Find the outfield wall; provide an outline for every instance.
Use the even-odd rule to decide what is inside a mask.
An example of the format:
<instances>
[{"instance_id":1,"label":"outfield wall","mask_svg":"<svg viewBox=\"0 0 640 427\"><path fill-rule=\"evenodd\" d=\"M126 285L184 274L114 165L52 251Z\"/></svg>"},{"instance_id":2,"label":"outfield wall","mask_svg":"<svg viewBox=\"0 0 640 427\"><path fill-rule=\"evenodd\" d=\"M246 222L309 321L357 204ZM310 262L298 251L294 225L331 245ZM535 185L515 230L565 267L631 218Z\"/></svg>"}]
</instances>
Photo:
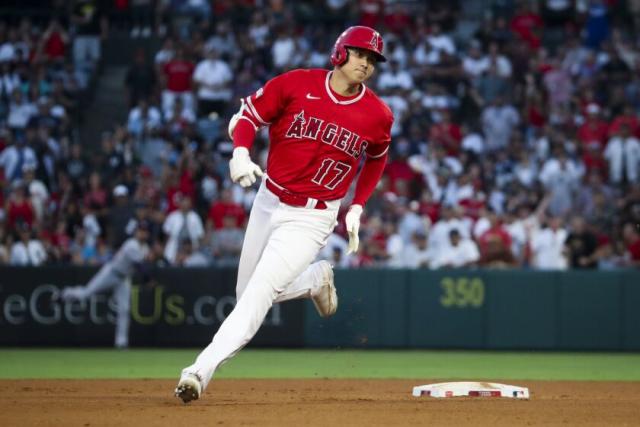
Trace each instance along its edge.
<instances>
[{"instance_id":1,"label":"outfield wall","mask_svg":"<svg viewBox=\"0 0 640 427\"><path fill-rule=\"evenodd\" d=\"M51 298L61 287L85 284L95 273L95 268L77 268L51 267L47 268L0 268L0 345L91 346L111 346L114 340L115 302L109 295L95 295L85 302L62 303ZM130 345L135 346L201 346L208 343L219 326L235 305L235 287L236 273L234 269L171 269L158 270L152 273L156 283L152 286L140 284L134 278L131 295ZM304 305L299 302L294 304L276 305L269 313L253 345L290 347L303 345Z\"/></svg>"},{"instance_id":2,"label":"outfield wall","mask_svg":"<svg viewBox=\"0 0 640 427\"><path fill-rule=\"evenodd\" d=\"M640 350L640 271L610 272L551 272L468 270L433 271L353 270L337 274L341 307L334 318L324 322L312 315L312 309L307 309L305 328L306 345L315 346L501 349L559 349Z\"/></svg>"},{"instance_id":3,"label":"outfield wall","mask_svg":"<svg viewBox=\"0 0 640 427\"><path fill-rule=\"evenodd\" d=\"M312 304L299 301L274 306L253 344L259 346L282 346L384 348L547 349L640 350L640 271L602 272L550 272L467 270L434 271L398 270L343 270L335 272L340 304L337 314L329 320L319 319ZM81 284L91 278L95 268L0 268L0 345L69 345L82 346L111 345L113 338L114 307L107 295L96 296L86 303L64 304L51 300L51 295L62 286ZM201 346L209 342L213 333L234 305L235 269L162 269L155 272L156 285L151 287L134 282L132 294L131 341L132 346Z\"/></svg>"}]
</instances>

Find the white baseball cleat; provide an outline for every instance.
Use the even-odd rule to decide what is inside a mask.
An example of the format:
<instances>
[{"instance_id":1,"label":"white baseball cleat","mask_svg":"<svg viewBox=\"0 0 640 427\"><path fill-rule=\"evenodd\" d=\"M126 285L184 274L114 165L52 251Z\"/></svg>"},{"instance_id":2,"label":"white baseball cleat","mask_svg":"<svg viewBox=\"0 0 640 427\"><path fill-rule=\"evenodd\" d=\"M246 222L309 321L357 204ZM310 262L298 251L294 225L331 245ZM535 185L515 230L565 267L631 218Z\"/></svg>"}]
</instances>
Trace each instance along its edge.
<instances>
[{"instance_id":1,"label":"white baseball cleat","mask_svg":"<svg viewBox=\"0 0 640 427\"><path fill-rule=\"evenodd\" d=\"M202 387L200 379L196 374L187 373L182 375L176 388L174 392L175 396L181 399L185 404L191 401L199 399L202 391Z\"/></svg>"},{"instance_id":2,"label":"white baseball cleat","mask_svg":"<svg viewBox=\"0 0 640 427\"><path fill-rule=\"evenodd\" d=\"M316 309L321 317L326 318L330 317L336 312L338 305L338 299L336 289L334 285L334 274L331 264L327 261L320 261L317 265L322 271L322 277L320 286L312 290L311 297Z\"/></svg>"}]
</instances>

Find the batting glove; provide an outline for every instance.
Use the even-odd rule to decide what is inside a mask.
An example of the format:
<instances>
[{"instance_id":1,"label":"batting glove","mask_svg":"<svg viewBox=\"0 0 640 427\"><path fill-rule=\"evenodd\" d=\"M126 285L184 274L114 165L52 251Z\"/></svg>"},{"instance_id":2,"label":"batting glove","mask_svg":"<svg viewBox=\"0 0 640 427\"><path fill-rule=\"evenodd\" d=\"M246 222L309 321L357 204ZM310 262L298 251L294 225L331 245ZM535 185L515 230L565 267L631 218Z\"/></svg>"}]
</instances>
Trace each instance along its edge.
<instances>
[{"instance_id":1,"label":"batting glove","mask_svg":"<svg viewBox=\"0 0 640 427\"><path fill-rule=\"evenodd\" d=\"M353 204L349 209L346 215L345 220L346 227L348 234L349 239L347 255L352 253L356 253L358 249L359 243L359 236L358 236L360 224L360 217L363 211L363 207L357 204Z\"/></svg>"},{"instance_id":2,"label":"batting glove","mask_svg":"<svg viewBox=\"0 0 640 427\"><path fill-rule=\"evenodd\" d=\"M231 178L234 183L238 183L243 187L248 187L255 183L257 178L263 176L263 172L258 165L251 161L248 149L244 147L238 147L233 150L233 155L229 163L230 173Z\"/></svg>"}]
</instances>

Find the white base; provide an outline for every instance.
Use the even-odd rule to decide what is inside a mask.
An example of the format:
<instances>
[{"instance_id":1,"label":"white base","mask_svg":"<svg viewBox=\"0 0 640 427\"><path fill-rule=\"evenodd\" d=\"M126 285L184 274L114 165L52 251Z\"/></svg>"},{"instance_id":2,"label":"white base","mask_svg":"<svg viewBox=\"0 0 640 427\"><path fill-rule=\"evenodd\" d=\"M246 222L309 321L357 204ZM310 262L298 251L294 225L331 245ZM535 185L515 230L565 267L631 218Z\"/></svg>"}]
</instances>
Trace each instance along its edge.
<instances>
[{"instance_id":1,"label":"white base","mask_svg":"<svg viewBox=\"0 0 640 427\"><path fill-rule=\"evenodd\" d=\"M480 382L451 382L447 383L439 383L413 387L413 397L428 396L437 398L460 397L501 397L521 399L529 399L529 389L525 387L521 387L496 383Z\"/></svg>"}]
</instances>

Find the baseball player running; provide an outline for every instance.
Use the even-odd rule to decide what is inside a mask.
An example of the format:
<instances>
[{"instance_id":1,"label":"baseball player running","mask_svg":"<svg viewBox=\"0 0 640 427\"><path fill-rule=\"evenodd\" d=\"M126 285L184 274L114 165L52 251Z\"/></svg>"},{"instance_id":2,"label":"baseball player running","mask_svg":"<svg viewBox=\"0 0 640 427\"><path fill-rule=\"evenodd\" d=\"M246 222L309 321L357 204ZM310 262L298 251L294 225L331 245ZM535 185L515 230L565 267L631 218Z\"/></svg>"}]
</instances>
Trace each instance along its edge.
<instances>
[{"instance_id":1,"label":"baseball player running","mask_svg":"<svg viewBox=\"0 0 640 427\"><path fill-rule=\"evenodd\" d=\"M335 227L340 203L356 175L361 158L365 159L356 186L354 198L346 216L350 253L358 249L358 233L363 207L381 177L386 162L393 119L391 111L364 83L373 73L377 63L386 60L382 53L383 41L379 33L369 27L355 26L344 31L336 41L331 57L333 70L295 70L276 76L255 93L243 99L241 109L230 121L229 132L235 146L230 164L231 180L247 188L259 177L263 178L251 211L240 259L236 292L238 303L192 366L183 369L175 394L186 403L199 398L218 367L245 346L258 330L272 304L298 298L311 298L321 316L328 317L336 311L337 301L331 266L327 261L312 263ZM270 146L266 174L251 160L249 152L258 128L269 126Z\"/></svg>"},{"instance_id":2,"label":"baseball player running","mask_svg":"<svg viewBox=\"0 0 640 427\"><path fill-rule=\"evenodd\" d=\"M133 237L126 240L111 260L104 265L89 282L86 286L64 287L60 295L61 300L65 302L74 300L83 301L98 293L112 290L116 303L117 314L116 319L115 348L128 348L131 286L131 277L136 269L141 268L143 261L147 258L149 251L147 243L149 235L148 224L144 222L139 222Z\"/></svg>"}]
</instances>

